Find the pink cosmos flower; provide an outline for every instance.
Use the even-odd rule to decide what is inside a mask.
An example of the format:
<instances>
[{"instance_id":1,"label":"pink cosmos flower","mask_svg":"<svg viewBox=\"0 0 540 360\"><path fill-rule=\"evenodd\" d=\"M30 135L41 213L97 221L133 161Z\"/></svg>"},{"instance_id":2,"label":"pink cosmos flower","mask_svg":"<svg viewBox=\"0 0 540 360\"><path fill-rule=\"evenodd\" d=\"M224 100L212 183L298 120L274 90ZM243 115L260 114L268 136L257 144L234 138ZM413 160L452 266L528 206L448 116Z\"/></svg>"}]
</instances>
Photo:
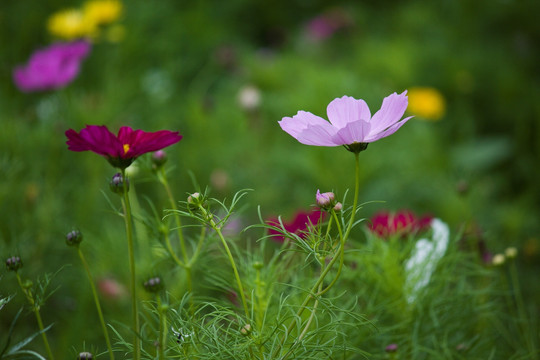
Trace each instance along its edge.
<instances>
[{"instance_id":1,"label":"pink cosmos flower","mask_svg":"<svg viewBox=\"0 0 540 360\"><path fill-rule=\"evenodd\" d=\"M315 225L324 217L325 213L317 209L309 213L303 211L297 212L294 218L291 222L283 222L284 227L286 231L299 235L301 237L305 236L304 232L307 230L310 225ZM285 239L282 233L274 229L270 229L269 234L272 239L277 242L284 242ZM275 218L268 221L267 223L272 226L280 227L281 226L278 219Z\"/></svg>"},{"instance_id":2,"label":"pink cosmos flower","mask_svg":"<svg viewBox=\"0 0 540 360\"><path fill-rule=\"evenodd\" d=\"M178 132L172 132L167 130L163 130L155 132L145 132L141 130L134 130L130 127L124 126L119 129L118 135L114 135L106 126L88 125L78 133L71 129L66 131L68 149L72 151L91 151L103 156L114 166L123 169L127 168L137 157L143 154L159 150L176 143L183 138Z\"/></svg>"},{"instance_id":3,"label":"pink cosmos flower","mask_svg":"<svg viewBox=\"0 0 540 360\"><path fill-rule=\"evenodd\" d=\"M432 216L425 216L418 218L415 214L408 210L402 210L393 214L385 211L379 212L372 217L370 222L371 224L369 228L376 235L383 238L388 238L397 234L404 235L423 230L429 227L432 219Z\"/></svg>"},{"instance_id":4,"label":"pink cosmos flower","mask_svg":"<svg viewBox=\"0 0 540 360\"><path fill-rule=\"evenodd\" d=\"M394 93L388 96L383 100L382 107L372 117L370 111L365 101L355 99L349 96L334 99L327 107L327 111L329 122L322 118L301 110L293 117L284 117L279 123L282 129L303 144L319 146L345 146L349 151L358 152L366 149L368 144L390 135L395 132L412 117L401 119L408 105L406 91L400 94Z\"/></svg>"},{"instance_id":5,"label":"pink cosmos flower","mask_svg":"<svg viewBox=\"0 0 540 360\"><path fill-rule=\"evenodd\" d=\"M40 49L33 53L26 65L16 67L13 72L13 78L16 85L23 92L41 91L61 88L67 85L78 75L81 61L87 56L91 48L90 42L82 40L67 43L57 43L43 49Z\"/></svg>"}]
</instances>

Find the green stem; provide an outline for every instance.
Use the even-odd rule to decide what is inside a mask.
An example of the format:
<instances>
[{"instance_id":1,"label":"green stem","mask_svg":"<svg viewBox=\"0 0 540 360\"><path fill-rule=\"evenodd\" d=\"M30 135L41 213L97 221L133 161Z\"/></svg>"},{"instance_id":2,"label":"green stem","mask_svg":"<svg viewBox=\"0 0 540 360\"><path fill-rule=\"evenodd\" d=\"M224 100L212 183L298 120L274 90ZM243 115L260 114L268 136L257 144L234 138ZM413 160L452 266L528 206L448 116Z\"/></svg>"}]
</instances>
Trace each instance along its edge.
<instances>
[{"instance_id":1,"label":"green stem","mask_svg":"<svg viewBox=\"0 0 540 360\"><path fill-rule=\"evenodd\" d=\"M519 282L519 278L515 261L515 259L511 259L510 271L510 275L512 284L512 289L514 293L516 305L521 325L522 324L528 324L528 318L520 288ZM531 339L530 332L526 325L522 325L522 330L525 341L529 350L529 355L535 354L533 359L538 359L537 354L533 340Z\"/></svg>"},{"instance_id":2,"label":"green stem","mask_svg":"<svg viewBox=\"0 0 540 360\"><path fill-rule=\"evenodd\" d=\"M327 266L324 269L313 287L300 306L295 317L298 318L302 315L310 301L317 296L321 295L330 289L337 280L341 271L343 263L343 255L339 256L334 256ZM344 246L353 226L358 203L359 185L359 153L355 153L355 183L354 198L349 223L345 233L342 237L340 231L340 243L338 251L342 255L344 251ZM340 268L336 277L326 289L317 291L339 257L340 261ZM296 323L294 318L290 324L285 334L280 341L280 346L274 355L276 354L283 345L291 332ZM337 221L338 225L339 227L339 222Z\"/></svg>"},{"instance_id":3,"label":"green stem","mask_svg":"<svg viewBox=\"0 0 540 360\"><path fill-rule=\"evenodd\" d=\"M167 321L161 299L161 297L158 293L156 296L157 300L157 305L159 316L159 329L158 352L158 360L164 360L165 358L164 352L165 354L166 340L165 342L167 331Z\"/></svg>"},{"instance_id":4,"label":"green stem","mask_svg":"<svg viewBox=\"0 0 540 360\"><path fill-rule=\"evenodd\" d=\"M41 334L46 350L50 360L54 360L50 346L45 332L43 323L39 310L40 306L36 304L31 292L23 285L19 273L15 271L17 280L21 289L25 295L35 315Z\"/></svg>"},{"instance_id":5,"label":"green stem","mask_svg":"<svg viewBox=\"0 0 540 360\"><path fill-rule=\"evenodd\" d=\"M208 220L209 224L216 233L220 239L224 247L228 257L229 261L231 264L240 294L242 302L246 317L246 320L249 319L249 312L245 296L243 287L238 270L236 265L232 254L219 226L215 222L212 217L201 204L199 208L203 214L204 218Z\"/></svg>"},{"instance_id":6,"label":"green stem","mask_svg":"<svg viewBox=\"0 0 540 360\"><path fill-rule=\"evenodd\" d=\"M90 283L92 292L102 329L106 342L109 354L111 360L114 360L114 356L109 336L103 315L95 285L89 267L81 250L79 246L77 246L77 249L79 256L87 274L88 279Z\"/></svg>"},{"instance_id":7,"label":"green stem","mask_svg":"<svg viewBox=\"0 0 540 360\"><path fill-rule=\"evenodd\" d=\"M124 201L124 216L128 246L128 251L130 271L130 285L131 291L132 313L132 319L134 335L133 345L134 357L135 360L140 360L140 348L139 329L138 306L136 292L137 292L134 248L133 229L131 207L129 198L126 174L125 173L125 169L121 169L121 173L124 184L124 191L123 195Z\"/></svg>"}]
</instances>

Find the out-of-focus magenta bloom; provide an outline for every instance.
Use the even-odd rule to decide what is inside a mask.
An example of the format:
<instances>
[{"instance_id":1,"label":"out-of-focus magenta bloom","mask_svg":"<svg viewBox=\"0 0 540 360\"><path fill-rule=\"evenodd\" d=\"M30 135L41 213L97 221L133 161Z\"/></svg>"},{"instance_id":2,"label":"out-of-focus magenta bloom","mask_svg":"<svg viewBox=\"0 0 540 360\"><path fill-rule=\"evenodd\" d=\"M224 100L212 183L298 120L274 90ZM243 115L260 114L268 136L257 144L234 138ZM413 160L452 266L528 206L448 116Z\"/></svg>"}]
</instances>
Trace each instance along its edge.
<instances>
[{"instance_id":1,"label":"out-of-focus magenta bloom","mask_svg":"<svg viewBox=\"0 0 540 360\"><path fill-rule=\"evenodd\" d=\"M282 129L303 144L319 146L338 146L343 145L349 150L355 152L365 150L367 144L378 140L394 133L412 117L401 119L408 105L406 91L400 94L394 93L388 96L383 100L382 107L372 117L368 106L364 100L358 100L349 96L334 99L327 107L328 121L309 112L300 111L293 117L284 117L279 123Z\"/></svg>"},{"instance_id":2,"label":"out-of-focus magenta bloom","mask_svg":"<svg viewBox=\"0 0 540 360\"><path fill-rule=\"evenodd\" d=\"M61 88L67 85L78 75L80 68L80 64L84 58L88 55L91 49L90 43L82 40L66 43L56 43L46 48L40 49L33 53L26 65L16 67L13 72L13 78L16 85L21 91L26 92L41 91Z\"/></svg>"},{"instance_id":3,"label":"out-of-focus magenta bloom","mask_svg":"<svg viewBox=\"0 0 540 360\"><path fill-rule=\"evenodd\" d=\"M373 233L382 238L388 238L394 235L407 235L415 232L424 230L429 227L433 217L429 216L417 217L414 213L408 210L403 210L395 213L392 213L384 211L377 213L372 217L370 222L371 224L369 228Z\"/></svg>"},{"instance_id":4,"label":"out-of-focus magenta bloom","mask_svg":"<svg viewBox=\"0 0 540 360\"><path fill-rule=\"evenodd\" d=\"M283 222L284 227L289 233L293 233L301 237L305 237L305 232L310 225L315 225L323 218L325 213L317 209L310 212L305 212L303 211L297 212L294 218L291 222ZM285 238L281 232L273 229L269 229L269 234L272 240L279 242L284 242ZM278 219L275 218L268 221L267 223L272 226L281 227Z\"/></svg>"},{"instance_id":5,"label":"out-of-focus magenta bloom","mask_svg":"<svg viewBox=\"0 0 540 360\"><path fill-rule=\"evenodd\" d=\"M183 138L178 132L172 132L167 130L163 130L155 132L145 132L141 130L134 130L130 127L124 126L119 129L118 135L114 135L106 126L88 125L78 133L71 129L66 131L68 149L74 151L91 151L103 156L114 166L123 169L127 168L137 157L143 154L159 150L176 143Z\"/></svg>"}]
</instances>

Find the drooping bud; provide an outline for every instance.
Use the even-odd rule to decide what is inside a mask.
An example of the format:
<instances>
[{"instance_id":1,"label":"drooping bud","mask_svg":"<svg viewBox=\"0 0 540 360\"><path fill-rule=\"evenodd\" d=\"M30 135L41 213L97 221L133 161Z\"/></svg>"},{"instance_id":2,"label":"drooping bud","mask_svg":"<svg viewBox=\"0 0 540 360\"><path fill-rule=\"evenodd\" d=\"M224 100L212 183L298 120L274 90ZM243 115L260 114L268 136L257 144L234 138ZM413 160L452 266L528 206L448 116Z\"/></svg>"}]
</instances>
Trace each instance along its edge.
<instances>
[{"instance_id":1,"label":"drooping bud","mask_svg":"<svg viewBox=\"0 0 540 360\"><path fill-rule=\"evenodd\" d=\"M333 192L330 192L320 193L320 190L317 190L316 197L316 202L317 206L321 208L321 209L328 210L334 207L335 203L335 196Z\"/></svg>"},{"instance_id":2,"label":"drooping bud","mask_svg":"<svg viewBox=\"0 0 540 360\"><path fill-rule=\"evenodd\" d=\"M156 293L163 289L164 286L162 281L161 278L156 276L156 277L149 278L148 280L143 283L145 290L151 293Z\"/></svg>"},{"instance_id":3,"label":"drooping bud","mask_svg":"<svg viewBox=\"0 0 540 360\"><path fill-rule=\"evenodd\" d=\"M18 271L23 265L22 260L17 256L12 256L6 260L6 264L7 270L12 271Z\"/></svg>"},{"instance_id":4,"label":"drooping bud","mask_svg":"<svg viewBox=\"0 0 540 360\"><path fill-rule=\"evenodd\" d=\"M126 177L125 182L124 180L121 173L116 173L112 178L110 184L110 190L115 193L121 195L124 193L124 187L126 187L126 190L129 191L129 181Z\"/></svg>"},{"instance_id":5,"label":"drooping bud","mask_svg":"<svg viewBox=\"0 0 540 360\"><path fill-rule=\"evenodd\" d=\"M66 234L66 244L69 246L77 246L83 239L83 237L81 232L77 230L74 230Z\"/></svg>"},{"instance_id":6,"label":"drooping bud","mask_svg":"<svg viewBox=\"0 0 540 360\"><path fill-rule=\"evenodd\" d=\"M89 352L82 352L78 355L77 359L80 360L89 360L93 359L93 355Z\"/></svg>"},{"instance_id":7,"label":"drooping bud","mask_svg":"<svg viewBox=\"0 0 540 360\"><path fill-rule=\"evenodd\" d=\"M151 160L154 168L157 169L161 167L167 162L168 158L166 152L162 150L158 150L152 154Z\"/></svg>"}]
</instances>

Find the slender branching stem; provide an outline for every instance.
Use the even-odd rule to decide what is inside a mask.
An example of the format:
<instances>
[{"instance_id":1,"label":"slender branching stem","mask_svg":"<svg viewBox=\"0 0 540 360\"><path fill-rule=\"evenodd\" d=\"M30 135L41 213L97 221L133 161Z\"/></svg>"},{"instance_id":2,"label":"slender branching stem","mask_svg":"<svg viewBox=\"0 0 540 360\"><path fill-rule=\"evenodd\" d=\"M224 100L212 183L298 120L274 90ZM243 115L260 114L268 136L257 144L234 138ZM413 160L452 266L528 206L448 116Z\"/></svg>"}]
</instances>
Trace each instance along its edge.
<instances>
[{"instance_id":1,"label":"slender branching stem","mask_svg":"<svg viewBox=\"0 0 540 360\"><path fill-rule=\"evenodd\" d=\"M335 255L340 254L340 256L334 256L328 264L323 270L317 281L300 306L296 314L296 317L292 320L280 342L280 346L273 355L275 355L283 345L291 332L296 323L294 320L302 315L310 301L328 291L335 283L339 277L343 263L343 256L345 243L353 227L358 204L359 184L359 154L355 152L355 186L353 204L348 225L344 235L341 234L341 228L336 218L337 225L340 231L340 240L339 247L336 251ZM340 266L337 275L329 286L323 290L321 287L324 280L338 259L340 259Z\"/></svg>"},{"instance_id":2,"label":"slender branching stem","mask_svg":"<svg viewBox=\"0 0 540 360\"><path fill-rule=\"evenodd\" d=\"M50 346L45 332L43 322L39 311L40 307L36 302L30 289L23 285L22 281L18 272L15 272L17 280L21 289L25 295L31 307L31 308L35 315L41 334L45 347L47 353L50 360L54 360Z\"/></svg>"},{"instance_id":3,"label":"slender branching stem","mask_svg":"<svg viewBox=\"0 0 540 360\"><path fill-rule=\"evenodd\" d=\"M88 264L79 246L77 246L77 251L87 275L91 288L94 300L103 332L108 350L110 359L114 360L114 356L109 336L107 328L104 319L100 303L93 278L90 271Z\"/></svg>"},{"instance_id":4,"label":"slender branching stem","mask_svg":"<svg viewBox=\"0 0 540 360\"><path fill-rule=\"evenodd\" d=\"M130 284L132 308L132 325L134 333L133 348L133 355L135 360L140 360L140 353L139 324L137 294L136 271L135 263L134 246L133 227L131 209L127 183L128 179L126 178L125 169L122 169L121 175L124 182L123 204L124 210L124 219L126 228L126 232L128 244L128 251L130 271Z\"/></svg>"},{"instance_id":5,"label":"slender branching stem","mask_svg":"<svg viewBox=\"0 0 540 360\"><path fill-rule=\"evenodd\" d=\"M249 311L246 300L242 283L234 258L226 241L221 231L221 227L217 225L213 219L213 216L201 205L197 205L202 214L205 219L207 219L208 223L211 227L216 233L221 241L223 245L230 263L233 270L237 285L241 298L246 317L246 320L249 319Z\"/></svg>"}]
</instances>

